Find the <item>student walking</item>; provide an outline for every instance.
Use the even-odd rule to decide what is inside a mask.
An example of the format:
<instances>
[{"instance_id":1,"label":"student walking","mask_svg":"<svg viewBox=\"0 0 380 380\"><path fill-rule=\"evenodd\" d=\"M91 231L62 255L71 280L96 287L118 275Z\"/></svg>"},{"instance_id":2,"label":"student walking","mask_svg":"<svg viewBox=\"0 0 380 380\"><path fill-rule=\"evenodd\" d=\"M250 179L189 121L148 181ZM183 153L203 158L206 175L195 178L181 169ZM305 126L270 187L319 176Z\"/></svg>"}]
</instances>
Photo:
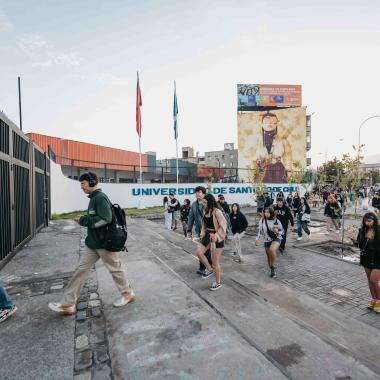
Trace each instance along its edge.
<instances>
[{"instance_id":1,"label":"student walking","mask_svg":"<svg viewBox=\"0 0 380 380\"><path fill-rule=\"evenodd\" d=\"M196 201L192 203L189 213L187 227L187 236L190 240L192 237L192 233L194 227L195 233L200 236L202 228L202 221L204 214L204 206L202 201L206 193L206 188L202 186L196 186L195 191ZM203 275L206 268L202 262L203 261L199 261L199 270L197 270L197 274ZM211 252L210 249L205 252L205 255L210 265L212 264Z\"/></svg>"},{"instance_id":2,"label":"student walking","mask_svg":"<svg viewBox=\"0 0 380 380\"><path fill-rule=\"evenodd\" d=\"M360 228L356 239L351 237L352 242L358 247L360 248L360 263L364 268L367 277L369 288L372 298L368 306L368 308L380 314L380 229L377 216L373 212L368 212L363 216L361 228Z\"/></svg>"},{"instance_id":3,"label":"student walking","mask_svg":"<svg viewBox=\"0 0 380 380\"><path fill-rule=\"evenodd\" d=\"M163 204L165 211L164 210L165 224L165 228L169 230L171 230L172 222L172 215L169 211L169 201L168 197L165 196L163 199Z\"/></svg>"},{"instance_id":4,"label":"student walking","mask_svg":"<svg viewBox=\"0 0 380 380\"><path fill-rule=\"evenodd\" d=\"M298 193L299 192L296 192L293 198L293 202L292 204L294 215L295 218L297 215L298 210L300 205L300 197Z\"/></svg>"},{"instance_id":5,"label":"student walking","mask_svg":"<svg viewBox=\"0 0 380 380\"><path fill-rule=\"evenodd\" d=\"M341 225L340 221L341 213L341 208L339 204L333 195L330 194L327 199L327 202L325 206L324 214L327 218L327 233L329 233L331 229L331 227L333 224L336 230L336 234L340 232Z\"/></svg>"},{"instance_id":6,"label":"student walking","mask_svg":"<svg viewBox=\"0 0 380 380\"><path fill-rule=\"evenodd\" d=\"M232 211L230 215L231 224L231 228L233 236L233 241L235 249L233 256L233 260L241 264L242 258L241 238L243 237L248 226L248 222L245 216L241 211L239 204L233 203L232 207Z\"/></svg>"},{"instance_id":7,"label":"student walking","mask_svg":"<svg viewBox=\"0 0 380 380\"><path fill-rule=\"evenodd\" d=\"M222 286L221 281L221 270L219 260L224 248L224 241L226 236L227 226L227 222L222 212L218 207L215 199L212 194L206 194L203 200L203 202L205 209L205 213L202 220L201 243L197 251L197 255L199 259L204 265L206 268L203 278L207 278L214 274L215 274L215 282L211 285L210 290L217 290ZM211 248L212 256L212 267L205 256L205 252Z\"/></svg>"},{"instance_id":8,"label":"student walking","mask_svg":"<svg viewBox=\"0 0 380 380\"><path fill-rule=\"evenodd\" d=\"M293 196L292 192L290 192L287 197L286 200L287 205L291 210L293 207Z\"/></svg>"},{"instance_id":9,"label":"student walking","mask_svg":"<svg viewBox=\"0 0 380 380\"><path fill-rule=\"evenodd\" d=\"M0 285L0 323L3 322L11 316L17 311L17 308L13 303L6 290L3 286Z\"/></svg>"},{"instance_id":10,"label":"student walking","mask_svg":"<svg viewBox=\"0 0 380 380\"><path fill-rule=\"evenodd\" d=\"M279 198L278 197L276 206L274 207L277 217L280 221L282 225L283 229L282 240L279 249L280 253L283 254L285 247L289 222L290 222L291 226L294 226L294 220L291 212L289 207L286 205L283 198Z\"/></svg>"},{"instance_id":11,"label":"student walking","mask_svg":"<svg viewBox=\"0 0 380 380\"><path fill-rule=\"evenodd\" d=\"M280 245L282 240L283 228L281 222L277 219L275 211L272 207L266 207L263 213L263 217L259 223L259 227L258 234L256 240L256 246L259 242L259 240L263 235L264 242L264 246L267 257L268 266L270 270L270 277L276 277L277 271L275 264L277 256L277 250Z\"/></svg>"},{"instance_id":12,"label":"student walking","mask_svg":"<svg viewBox=\"0 0 380 380\"><path fill-rule=\"evenodd\" d=\"M305 197L301 197L300 200L300 204L297 211L297 232L298 236L297 239L298 241L302 240L302 229L307 235L307 237L310 237L310 231L308 227L308 223L310 222L310 212L311 214L310 208L307 202Z\"/></svg>"},{"instance_id":13,"label":"student walking","mask_svg":"<svg viewBox=\"0 0 380 380\"><path fill-rule=\"evenodd\" d=\"M173 231L177 229L177 226L178 212L180 209L180 204L178 200L174 197L174 193L170 193L169 196L168 206L169 210L168 210L172 217L171 228Z\"/></svg>"},{"instance_id":14,"label":"student walking","mask_svg":"<svg viewBox=\"0 0 380 380\"><path fill-rule=\"evenodd\" d=\"M189 199L185 199L183 204L180 209L180 218L183 228L184 236L187 237L187 226L188 218L191 207L190 208L190 203L191 203Z\"/></svg>"},{"instance_id":15,"label":"student walking","mask_svg":"<svg viewBox=\"0 0 380 380\"><path fill-rule=\"evenodd\" d=\"M88 172L81 175L79 179L83 191L90 199L87 214L80 217L79 222L81 226L87 227L87 236L85 242L85 251L81 258L80 262L65 290L61 302L52 302L48 305L51 310L63 314L74 314L76 309L76 303L81 290L90 272L98 260L101 259L111 275L121 295L113 304L116 307L120 307L132 302L135 300L135 295L127 279L120 260L119 252L112 252L102 248L103 243L99 235L102 228L110 224L113 219L113 213L111 208L111 204L108 198L101 190L97 188L98 178L96 173Z\"/></svg>"},{"instance_id":16,"label":"student walking","mask_svg":"<svg viewBox=\"0 0 380 380\"><path fill-rule=\"evenodd\" d=\"M372 200L372 207L374 208L374 212L377 214L379 213L380 207L380 192L376 192Z\"/></svg>"}]
</instances>

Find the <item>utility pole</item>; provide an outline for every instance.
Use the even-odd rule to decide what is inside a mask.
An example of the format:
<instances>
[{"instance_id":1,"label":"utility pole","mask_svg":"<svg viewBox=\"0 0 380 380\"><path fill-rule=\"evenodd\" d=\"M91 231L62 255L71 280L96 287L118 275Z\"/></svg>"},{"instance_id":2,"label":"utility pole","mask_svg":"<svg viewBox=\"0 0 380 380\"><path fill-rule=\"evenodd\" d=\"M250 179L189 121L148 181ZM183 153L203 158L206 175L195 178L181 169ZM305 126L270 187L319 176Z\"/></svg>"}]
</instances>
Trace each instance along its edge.
<instances>
[{"instance_id":1,"label":"utility pole","mask_svg":"<svg viewBox=\"0 0 380 380\"><path fill-rule=\"evenodd\" d=\"M19 125L22 132L22 114L21 97L21 81L19 76L18 78L18 89L19 105Z\"/></svg>"}]
</instances>

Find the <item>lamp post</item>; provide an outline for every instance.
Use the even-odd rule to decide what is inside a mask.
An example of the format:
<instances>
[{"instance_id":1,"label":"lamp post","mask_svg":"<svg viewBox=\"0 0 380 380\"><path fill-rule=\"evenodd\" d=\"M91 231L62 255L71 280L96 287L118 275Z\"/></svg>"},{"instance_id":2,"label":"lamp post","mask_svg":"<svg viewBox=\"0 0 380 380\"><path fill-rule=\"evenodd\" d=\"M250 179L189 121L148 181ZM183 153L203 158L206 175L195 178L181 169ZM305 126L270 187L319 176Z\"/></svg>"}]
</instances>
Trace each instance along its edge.
<instances>
[{"instance_id":1,"label":"lamp post","mask_svg":"<svg viewBox=\"0 0 380 380\"><path fill-rule=\"evenodd\" d=\"M220 160L218 156L216 159L218 163L218 179L220 183Z\"/></svg>"},{"instance_id":2,"label":"lamp post","mask_svg":"<svg viewBox=\"0 0 380 380\"><path fill-rule=\"evenodd\" d=\"M380 116L380 115L375 115L367 118L360 124L358 132L358 174L358 185L360 185L360 161L361 143L361 129L367 121L368 121L374 118L379 118ZM356 214L356 203L358 202L355 202L355 216Z\"/></svg>"},{"instance_id":3,"label":"lamp post","mask_svg":"<svg viewBox=\"0 0 380 380\"><path fill-rule=\"evenodd\" d=\"M369 120L373 119L374 118L380 118L380 115L375 115L367 118L360 124L358 134L358 181L360 181L360 177L359 166L360 161L361 143L361 129L365 123Z\"/></svg>"}]
</instances>

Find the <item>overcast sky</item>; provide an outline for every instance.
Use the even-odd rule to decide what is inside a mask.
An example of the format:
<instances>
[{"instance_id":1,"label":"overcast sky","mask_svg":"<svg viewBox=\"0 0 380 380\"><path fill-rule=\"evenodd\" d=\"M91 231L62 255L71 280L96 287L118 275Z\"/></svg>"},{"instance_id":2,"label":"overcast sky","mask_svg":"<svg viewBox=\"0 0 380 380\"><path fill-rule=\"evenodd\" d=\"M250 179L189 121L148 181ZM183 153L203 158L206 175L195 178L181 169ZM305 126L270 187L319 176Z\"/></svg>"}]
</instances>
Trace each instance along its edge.
<instances>
[{"instance_id":1,"label":"overcast sky","mask_svg":"<svg viewBox=\"0 0 380 380\"><path fill-rule=\"evenodd\" d=\"M299 84L303 85L303 104L312 114L312 158L314 164L352 149L351 145L357 142L359 125L366 117L380 114L380 0L287 0L258 1L252 0L227 1L221 0L163 1L67 0L63 1L39 0L0 0L0 109L18 124L17 75L22 77L24 130L131 150L138 151L138 139L135 129L135 107L136 71L139 70L142 94L143 150L156 151L159 158L176 156L172 125L173 81L177 82L179 114L179 146L192 146L199 152L222 149L224 142L237 142L236 83ZM369 121L362 133L365 156L379 153L380 118Z\"/></svg>"}]
</instances>

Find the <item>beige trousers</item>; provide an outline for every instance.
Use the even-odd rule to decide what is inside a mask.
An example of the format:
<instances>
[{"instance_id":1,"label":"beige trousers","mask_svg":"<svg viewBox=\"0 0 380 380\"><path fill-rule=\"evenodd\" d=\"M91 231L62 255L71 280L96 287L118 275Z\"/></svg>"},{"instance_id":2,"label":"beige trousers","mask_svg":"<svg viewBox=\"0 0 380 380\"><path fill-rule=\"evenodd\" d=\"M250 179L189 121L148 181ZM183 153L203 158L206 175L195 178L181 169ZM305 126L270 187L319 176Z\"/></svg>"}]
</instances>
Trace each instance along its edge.
<instances>
[{"instance_id":1,"label":"beige trousers","mask_svg":"<svg viewBox=\"0 0 380 380\"><path fill-rule=\"evenodd\" d=\"M80 260L80 262L70 281L64 290L63 299L61 303L66 306L75 304L79 296L81 290L90 272L98 260L101 259L108 270L111 274L118 289L121 294L129 294L133 292L131 287L127 279L120 260L119 252L111 252L104 249L91 249L85 246L85 250Z\"/></svg>"}]
</instances>

